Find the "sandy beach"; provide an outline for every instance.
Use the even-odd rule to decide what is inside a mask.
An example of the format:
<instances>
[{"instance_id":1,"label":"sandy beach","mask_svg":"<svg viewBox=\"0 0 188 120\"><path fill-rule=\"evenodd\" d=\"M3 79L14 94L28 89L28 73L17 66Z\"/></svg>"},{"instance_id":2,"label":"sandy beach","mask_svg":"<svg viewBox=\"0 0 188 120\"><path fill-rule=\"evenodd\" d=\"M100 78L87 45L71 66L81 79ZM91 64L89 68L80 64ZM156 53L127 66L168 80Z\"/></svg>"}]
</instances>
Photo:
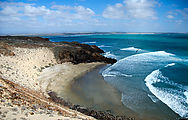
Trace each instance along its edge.
<instances>
[{"instance_id":1,"label":"sandy beach","mask_svg":"<svg viewBox=\"0 0 188 120\"><path fill-rule=\"evenodd\" d=\"M104 64L105 63L96 62L94 63L81 63L77 65L73 65L72 63L68 63L58 64L51 67L47 68L42 71L40 76L38 77L38 81L39 81L41 86L41 90L45 93L48 93L48 91L53 91L59 94L59 92L66 93L65 91L67 90L69 86L71 86L74 81L75 80L81 76L95 68L100 65Z\"/></svg>"},{"instance_id":2,"label":"sandy beach","mask_svg":"<svg viewBox=\"0 0 188 120\"><path fill-rule=\"evenodd\" d=\"M92 63L82 63L77 65L73 65L73 64L69 62L69 63L58 64L56 60L52 51L47 48L37 48L33 49L23 48L13 48L13 52L17 55L13 56L1 56L0 59L2 78L7 79L16 83L18 83L23 86L34 90L38 90L45 93L47 88L49 91L51 86L52 87L56 86L58 85L54 84L53 85L53 80L58 79L62 82L63 80L66 87L71 81L87 72L94 68L98 65L105 64L103 63L98 63L100 62ZM58 78L59 77L61 73L64 77ZM57 81L54 82L55 84Z\"/></svg>"},{"instance_id":3,"label":"sandy beach","mask_svg":"<svg viewBox=\"0 0 188 120\"><path fill-rule=\"evenodd\" d=\"M0 58L1 70L1 78L6 79L18 84L26 88L38 91L43 94L46 95L46 90L50 90L50 88L55 86L58 87L56 83L59 83L55 81L51 81L58 76L58 74L63 74L64 78L59 78L59 80L64 81L64 87L68 86L72 80L90 70L98 65L102 64L104 63L93 63L74 65L71 63L57 64L52 52L48 49L44 48L33 49L21 48L12 48L14 53L17 55L13 56L2 56L2 54ZM13 118L18 119L26 118L33 119L39 118L44 119L66 119L66 116L65 118L61 116L56 113L52 113L51 117L50 118L46 111L46 114L45 112L41 114L35 114L31 115L32 111L32 110L24 108L27 110L21 110L21 107L11 104L11 102L5 99L0 99L5 102L1 102L1 111L3 119L9 119ZM51 67L50 68L49 64L56 65ZM40 112L40 109L36 111ZM6 105L9 103L11 105ZM26 113L30 115L25 115ZM70 118L73 119L77 119L75 118ZM46 68L44 67L49 66ZM44 57L47 56L49 57Z\"/></svg>"},{"instance_id":4,"label":"sandy beach","mask_svg":"<svg viewBox=\"0 0 188 120\"><path fill-rule=\"evenodd\" d=\"M20 39L25 39L25 37L19 38L13 38L19 41L13 43L10 41L1 42L0 57L0 94L1 98L0 111L1 118L4 120L15 119L29 119L33 120L38 119L45 120L50 119L81 119L94 120L95 118L85 115L79 112L84 112L85 108L82 108L77 105L73 105L65 101L61 98L54 96L56 93L58 96L58 92L62 92L66 93L66 90L73 84L76 79L95 68L98 66L106 64L104 62L109 59L98 54L102 51L94 46L84 45L76 43L65 43L60 46L58 44L58 48L50 47L55 45L45 40L45 42L38 40L42 43L34 43L39 41L34 39L43 39L41 38L29 38L29 41L34 40L29 45L27 39L20 43ZM76 55L78 55L81 53L74 53L80 51L80 49L88 49L87 53L92 57L92 56L97 58L92 58L93 62L85 63L80 63L85 60L88 61L85 57L74 58L72 59L71 53L66 50L71 50L71 47L78 48L71 52ZM87 115L95 113L94 116L98 117L102 113L98 113L94 111L87 110ZM54 92L53 97L49 96L49 92ZM76 110L71 110L70 107L71 107ZM61 51L57 49L62 49ZM78 63L80 64L73 64ZM48 43L48 45L45 44Z\"/></svg>"},{"instance_id":5,"label":"sandy beach","mask_svg":"<svg viewBox=\"0 0 188 120\"><path fill-rule=\"evenodd\" d=\"M0 102L1 100L0 109L0 115L2 120L13 120L11 119L31 120L42 119L40 120L52 119L56 120L58 119L62 120L67 119L76 119L74 120L84 119L93 120L94 118L84 115L76 111L70 110L69 108L55 103L46 97L42 95L38 92L34 90L28 89L23 87L8 80L0 79Z\"/></svg>"}]
</instances>

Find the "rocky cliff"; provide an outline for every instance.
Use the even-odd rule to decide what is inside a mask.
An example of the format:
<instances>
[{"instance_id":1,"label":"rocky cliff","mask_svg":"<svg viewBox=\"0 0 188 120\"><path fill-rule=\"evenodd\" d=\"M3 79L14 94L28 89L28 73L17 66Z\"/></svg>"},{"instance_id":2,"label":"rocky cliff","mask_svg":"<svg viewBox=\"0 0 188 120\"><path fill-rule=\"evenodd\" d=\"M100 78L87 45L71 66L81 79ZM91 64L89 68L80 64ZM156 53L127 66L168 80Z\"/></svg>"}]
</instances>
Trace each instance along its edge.
<instances>
[{"instance_id":1,"label":"rocky cliff","mask_svg":"<svg viewBox=\"0 0 188 120\"><path fill-rule=\"evenodd\" d=\"M81 119L94 120L94 118L101 119L101 120L116 119L116 117L108 113L103 112L99 112L82 107L78 105L66 104L68 103L61 98L58 98L53 92L48 94L48 96L44 95L45 88L44 86L39 79L43 71L47 68L56 67L56 65L60 65L64 66L65 70L63 73L64 78L67 71L71 70L71 73L76 74L72 70L69 64L78 68L79 65L84 65L78 63L84 63L88 64L85 71L89 70L89 64L94 64L90 62L103 62L112 64L116 62L116 59L106 58L101 54L105 52L94 45L81 44L77 42L50 42L48 38L35 37L17 36L0 36L0 97L0 101L6 101L0 104L0 113L8 108L6 105L10 99L14 98L12 102L11 106L18 111L23 111L17 106L28 107L25 113L29 114L28 113L35 117L39 111L38 109L29 111L27 110L33 107L29 105L37 104L35 105L40 108L44 108L44 111L48 111L52 109L62 115L56 117L70 117L67 119L72 119L73 116L76 120ZM9 119L11 112L3 115L5 119ZM52 116L56 118L55 114L46 115L45 112L43 115L47 117ZM13 104L15 103L14 99L20 103L18 104ZM16 113L13 117L20 117ZM21 113L20 114L27 118L28 117ZM72 62L66 64L65 62ZM86 116L88 115L93 116L93 117ZM82 71L78 69L77 71ZM82 113L87 115L80 114ZM73 76L69 76L72 78ZM73 63L74 65L70 64ZM66 81L62 82L65 83ZM57 71L54 72L57 73ZM48 87L49 83L47 85Z\"/></svg>"},{"instance_id":2,"label":"rocky cliff","mask_svg":"<svg viewBox=\"0 0 188 120\"><path fill-rule=\"evenodd\" d=\"M14 55L14 54L9 48L9 46L12 46L26 48L45 47L47 47L51 49L54 53L54 55L58 63L69 62L71 62L75 64L81 63L98 62L103 62L111 64L115 63L116 61L115 59L107 58L100 54L104 53L104 51L94 45L81 44L77 42L50 42L48 38L35 37L19 36L0 36L0 42L1 47L0 50L0 54L9 55Z\"/></svg>"}]
</instances>

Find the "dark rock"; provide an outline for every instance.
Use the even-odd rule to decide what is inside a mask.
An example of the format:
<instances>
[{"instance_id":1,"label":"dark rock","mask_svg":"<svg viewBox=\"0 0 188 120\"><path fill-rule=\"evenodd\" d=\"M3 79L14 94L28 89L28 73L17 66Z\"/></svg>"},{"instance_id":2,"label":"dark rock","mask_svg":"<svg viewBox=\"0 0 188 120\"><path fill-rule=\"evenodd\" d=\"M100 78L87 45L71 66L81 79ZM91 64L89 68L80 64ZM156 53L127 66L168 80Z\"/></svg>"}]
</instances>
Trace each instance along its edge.
<instances>
[{"instance_id":1,"label":"dark rock","mask_svg":"<svg viewBox=\"0 0 188 120\"><path fill-rule=\"evenodd\" d=\"M84 46L83 44L75 44L78 45L74 47L73 43L69 43L68 45L68 42L66 47L56 47L53 49L55 54L56 59L57 59L60 64L64 62L71 62L75 64L83 63L96 62L103 62L112 64L116 62L117 60L109 58L106 58L100 54L105 52L96 46L94 47L88 45Z\"/></svg>"},{"instance_id":2,"label":"dark rock","mask_svg":"<svg viewBox=\"0 0 188 120\"><path fill-rule=\"evenodd\" d=\"M48 96L49 95L51 100L57 103L68 107L72 107L72 104L71 103L66 101L59 97L58 98L55 92L48 92Z\"/></svg>"},{"instance_id":3,"label":"dark rock","mask_svg":"<svg viewBox=\"0 0 188 120\"><path fill-rule=\"evenodd\" d=\"M95 45L91 45L91 47L96 51L94 52L102 53L106 53L104 51Z\"/></svg>"},{"instance_id":4,"label":"dark rock","mask_svg":"<svg viewBox=\"0 0 188 120\"><path fill-rule=\"evenodd\" d=\"M60 64L64 62L71 62L75 64L83 63L96 62L103 62L111 64L115 63L116 61L115 59L109 58L104 57L104 56L100 54L105 52L104 51L96 46L97 45L91 45L83 44L76 42L50 42L48 38L35 37L19 36L0 36L0 54L7 55L12 55L13 57L14 53L11 50L11 46L20 47L34 48L39 47L48 47L52 49L54 53L55 57Z\"/></svg>"},{"instance_id":5,"label":"dark rock","mask_svg":"<svg viewBox=\"0 0 188 120\"><path fill-rule=\"evenodd\" d=\"M4 55L5 56L14 56L15 55L13 51L12 53L11 47L6 43L0 42L0 54Z\"/></svg>"},{"instance_id":6,"label":"dark rock","mask_svg":"<svg viewBox=\"0 0 188 120\"><path fill-rule=\"evenodd\" d=\"M50 114L52 113L48 111L46 114Z\"/></svg>"},{"instance_id":7,"label":"dark rock","mask_svg":"<svg viewBox=\"0 0 188 120\"><path fill-rule=\"evenodd\" d=\"M79 105L74 105L70 104L66 107L69 107L71 109L76 110L86 115L92 116L93 117L99 120L126 120L128 119L124 116L115 116L112 114L108 112L100 111L91 110L85 107L83 107ZM59 97L58 98L55 92L48 92L49 97L50 96L49 100L50 99L55 102L62 105L66 105L64 104L67 103L66 101Z\"/></svg>"},{"instance_id":8,"label":"dark rock","mask_svg":"<svg viewBox=\"0 0 188 120\"><path fill-rule=\"evenodd\" d=\"M34 112L30 112L31 115L34 115Z\"/></svg>"},{"instance_id":9,"label":"dark rock","mask_svg":"<svg viewBox=\"0 0 188 120\"><path fill-rule=\"evenodd\" d=\"M4 115L3 113L2 117L6 117L5 113Z\"/></svg>"},{"instance_id":10,"label":"dark rock","mask_svg":"<svg viewBox=\"0 0 188 120\"><path fill-rule=\"evenodd\" d=\"M75 105L71 106L72 111L73 110L77 110L78 107L80 107L80 105Z\"/></svg>"},{"instance_id":11,"label":"dark rock","mask_svg":"<svg viewBox=\"0 0 188 120\"><path fill-rule=\"evenodd\" d=\"M35 37L21 36L0 36L0 40L3 41L4 40L13 42L15 41L18 42L18 40L21 44L23 42L27 42L30 43L28 42L32 43L37 42L35 43L45 42L49 42L49 39L47 38ZM12 41L13 39L14 41Z\"/></svg>"},{"instance_id":12,"label":"dark rock","mask_svg":"<svg viewBox=\"0 0 188 120\"><path fill-rule=\"evenodd\" d=\"M85 107L78 107L77 110L78 111L87 115L91 114L88 112L90 112L89 109L88 109Z\"/></svg>"}]
</instances>

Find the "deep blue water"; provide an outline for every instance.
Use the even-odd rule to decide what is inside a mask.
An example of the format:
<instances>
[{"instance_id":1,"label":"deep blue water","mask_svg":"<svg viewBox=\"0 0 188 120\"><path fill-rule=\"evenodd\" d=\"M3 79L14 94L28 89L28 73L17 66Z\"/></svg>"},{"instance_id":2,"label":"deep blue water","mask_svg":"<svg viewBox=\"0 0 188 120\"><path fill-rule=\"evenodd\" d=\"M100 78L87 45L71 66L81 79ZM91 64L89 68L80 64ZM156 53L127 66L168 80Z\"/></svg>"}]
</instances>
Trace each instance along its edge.
<instances>
[{"instance_id":1,"label":"deep blue water","mask_svg":"<svg viewBox=\"0 0 188 120\"><path fill-rule=\"evenodd\" d=\"M43 36L50 38L50 40L55 42L64 41L75 41L92 45L97 45L107 53L103 54L107 57L117 58L118 62L104 70L102 74L105 80L116 88L121 91L122 95L122 103L133 111L137 111L141 114L146 114L152 111L157 115L157 112L171 115L171 113L165 110L160 106L166 106L182 117L188 117L188 34L169 34L135 35L131 35L125 34L123 35L97 35L65 36Z\"/></svg>"}]
</instances>

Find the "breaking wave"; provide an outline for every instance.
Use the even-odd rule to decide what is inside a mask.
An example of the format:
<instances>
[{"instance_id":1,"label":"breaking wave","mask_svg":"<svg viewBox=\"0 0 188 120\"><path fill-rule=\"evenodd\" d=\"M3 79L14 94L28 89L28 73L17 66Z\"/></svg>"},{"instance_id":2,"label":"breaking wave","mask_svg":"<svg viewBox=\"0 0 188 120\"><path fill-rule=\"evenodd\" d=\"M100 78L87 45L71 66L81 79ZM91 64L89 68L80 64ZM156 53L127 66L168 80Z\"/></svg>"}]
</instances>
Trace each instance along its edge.
<instances>
[{"instance_id":1,"label":"breaking wave","mask_svg":"<svg viewBox=\"0 0 188 120\"><path fill-rule=\"evenodd\" d=\"M188 92L185 86L182 85L169 80L167 77L163 76L161 71L158 69L154 71L145 78L146 85L153 94L164 103L170 107L171 109L177 113L182 117L188 117L188 103L187 98ZM169 87L163 87L165 86L171 86Z\"/></svg>"},{"instance_id":2,"label":"breaking wave","mask_svg":"<svg viewBox=\"0 0 188 120\"><path fill-rule=\"evenodd\" d=\"M105 55L104 56L109 58L113 58L117 59L117 56L111 53L112 52L107 52L103 54Z\"/></svg>"},{"instance_id":3,"label":"breaking wave","mask_svg":"<svg viewBox=\"0 0 188 120\"><path fill-rule=\"evenodd\" d=\"M95 42L81 42L84 44L95 44L97 42L93 41Z\"/></svg>"},{"instance_id":4,"label":"breaking wave","mask_svg":"<svg viewBox=\"0 0 188 120\"><path fill-rule=\"evenodd\" d=\"M111 46L101 45L97 47L103 48L106 47L113 47Z\"/></svg>"},{"instance_id":5,"label":"breaking wave","mask_svg":"<svg viewBox=\"0 0 188 120\"><path fill-rule=\"evenodd\" d=\"M128 77L132 77L132 75L123 74L123 73L116 71L111 71L113 72L104 73L103 71L102 75L105 77L112 77L121 76Z\"/></svg>"},{"instance_id":6,"label":"breaking wave","mask_svg":"<svg viewBox=\"0 0 188 120\"><path fill-rule=\"evenodd\" d=\"M133 47L129 47L127 48L123 48L119 50L131 51L140 51L141 49Z\"/></svg>"},{"instance_id":7,"label":"breaking wave","mask_svg":"<svg viewBox=\"0 0 188 120\"><path fill-rule=\"evenodd\" d=\"M178 61L182 60L174 56L174 54L168 53L164 51L158 51L156 52L152 52L137 54L126 57L120 60L102 72L105 74L108 74L113 71L120 72L120 71L124 73L124 74L131 75L136 74L141 72L151 71L151 67L153 69L152 67L156 67L156 68L164 66L164 62L165 63L168 61ZM107 57L115 58L118 57L114 55L109 52L108 52L104 55ZM144 66L144 71L143 71L143 67L140 66Z\"/></svg>"}]
</instances>

